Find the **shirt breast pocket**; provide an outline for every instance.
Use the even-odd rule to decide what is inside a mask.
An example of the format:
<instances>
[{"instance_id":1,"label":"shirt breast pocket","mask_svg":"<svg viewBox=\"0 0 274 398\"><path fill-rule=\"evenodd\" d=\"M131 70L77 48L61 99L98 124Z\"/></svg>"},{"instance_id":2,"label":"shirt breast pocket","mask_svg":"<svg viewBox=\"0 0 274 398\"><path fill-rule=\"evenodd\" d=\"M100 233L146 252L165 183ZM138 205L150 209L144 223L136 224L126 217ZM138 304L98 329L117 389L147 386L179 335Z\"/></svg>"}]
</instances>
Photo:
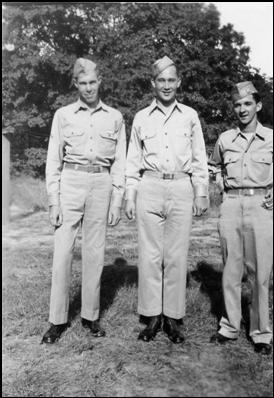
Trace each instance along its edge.
<instances>
[{"instance_id":1,"label":"shirt breast pocket","mask_svg":"<svg viewBox=\"0 0 274 398\"><path fill-rule=\"evenodd\" d=\"M224 154L224 162L226 173L226 178L227 180L232 179L237 181L240 182L241 174L241 168L240 161L242 154L240 153L228 152Z\"/></svg>"},{"instance_id":2,"label":"shirt breast pocket","mask_svg":"<svg viewBox=\"0 0 274 398\"><path fill-rule=\"evenodd\" d=\"M111 130L107 130L100 133L100 151L104 156L113 157L114 157L118 136L118 132Z\"/></svg>"},{"instance_id":3,"label":"shirt breast pocket","mask_svg":"<svg viewBox=\"0 0 274 398\"><path fill-rule=\"evenodd\" d=\"M141 135L141 137L145 151L150 154L154 154L157 152L158 144L157 137L157 133L152 131L143 131Z\"/></svg>"},{"instance_id":4,"label":"shirt breast pocket","mask_svg":"<svg viewBox=\"0 0 274 398\"><path fill-rule=\"evenodd\" d=\"M84 135L85 133L83 128L79 128L78 126L69 126L65 128L63 132L65 145L66 145L66 153L71 154L79 154L83 152L84 139Z\"/></svg>"},{"instance_id":5,"label":"shirt breast pocket","mask_svg":"<svg viewBox=\"0 0 274 398\"><path fill-rule=\"evenodd\" d=\"M191 148L191 142L192 140L191 131L186 130L182 129L175 130L175 134L173 136L172 134L169 136L173 137L172 142L173 140L173 147L176 154L180 157L185 156L186 152L188 155Z\"/></svg>"},{"instance_id":6,"label":"shirt breast pocket","mask_svg":"<svg viewBox=\"0 0 274 398\"><path fill-rule=\"evenodd\" d=\"M262 183L269 178L269 174L271 170L271 165L273 162L272 154L268 152L254 152L252 153L251 154L251 158L252 162L251 165L251 178L255 180L253 181L256 183Z\"/></svg>"}]
</instances>

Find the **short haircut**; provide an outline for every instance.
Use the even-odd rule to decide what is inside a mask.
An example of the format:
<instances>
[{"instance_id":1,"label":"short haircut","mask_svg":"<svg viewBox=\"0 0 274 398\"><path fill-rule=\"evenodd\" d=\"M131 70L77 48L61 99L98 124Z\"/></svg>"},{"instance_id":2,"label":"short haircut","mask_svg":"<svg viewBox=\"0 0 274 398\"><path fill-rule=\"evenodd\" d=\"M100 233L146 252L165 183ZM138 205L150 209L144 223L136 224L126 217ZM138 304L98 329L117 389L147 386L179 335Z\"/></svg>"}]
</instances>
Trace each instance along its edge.
<instances>
[{"instance_id":1,"label":"short haircut","mask_svg":"<svg viewBox=\"0 0 274 398\"><path fill-rule=\"evenodd\" d=\"M261 101L261 96L257 93L253 93L252 95L256 103L262 102Z\"/></svg>"}]
</instances>

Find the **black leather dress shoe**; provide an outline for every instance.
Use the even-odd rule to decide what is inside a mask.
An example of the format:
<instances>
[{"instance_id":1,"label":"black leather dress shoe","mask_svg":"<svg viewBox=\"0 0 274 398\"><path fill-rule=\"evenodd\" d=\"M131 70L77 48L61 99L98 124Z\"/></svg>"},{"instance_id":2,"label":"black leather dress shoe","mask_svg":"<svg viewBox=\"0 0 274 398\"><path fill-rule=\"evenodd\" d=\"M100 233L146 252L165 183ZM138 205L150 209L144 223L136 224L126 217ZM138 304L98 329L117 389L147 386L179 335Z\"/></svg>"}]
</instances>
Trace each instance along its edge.
<instances>
[{"instance_id":1,"label":"black leather dress shoe","mask_svg":"<svg viewBox=\"0 0 274 398\"><path fill-rule=\"evenodd\" d=\"M226 344L226 343L230 341L234 341L237 339L232 339L227 337L223 335L218 332L216 333L215 334L211 336L210 341L212 343Z\"/></svg>"},{"instance_id":2,"label":"black leather dress shoe","mask_svg":"<svg viewBox=\"0 0 274 398\"><path fill-rule=\"evenodd\" d=\"M272 347L271 344L263 343L256 343L255 342L254 347L255 352L259 353L263 355L270 355L272 351Z\"/></svg>"},{"instance_id":3,"label":"black leather dress shoe","mask_svg":"<svg viewBox=\"0 0 274 398\"><path fill-rule=\"evenodd\" d=\"M182 333L179 328L179 324L177 320L166 316L164 316L163 330L167 335L170 340L175 344L183 343L185 339Z\"/></svg>"},{"instance_id":4,"label":"black leather dress shoe","mask_svg":"<svg viewBox=\"0 0 274 398\"><path fill-rule=\"evenodd\" d=\"M106 335L105 331L100 325L98 320L92 321L82 318L82 326L90 331L94 337L102 337Z\"/></svg>"},{"instance_id":5,"label":"black leather dress shoe","mask_svg":"<svg viewBox=\"0 0 274 398\"><path fill-rule=\"evenodd\" d=\"M45 343L48 344L52 344L56 342L60 337L63 332L67 329L68 325L68 323L64 323L66 324L53 325L52 323L52 325L49 329L44 335L42 339L41 344Z\"/></svg>"},{"instance_id":6,"label":"black leather dress shoe","mask_svg":"<svg viewBox=\"0 0 274 398\"><path fill-rule=\"evenodd\" d=\"M150 342L149 341L154 339L158 331L160 330L161 326L161 322L162 318L161 315L156 315L158 316L154 316L150 317L150 319L145 329L143 329L140 333L138 337L138 340L142 340L146 342Z\"/></svg>"}]
</instances>

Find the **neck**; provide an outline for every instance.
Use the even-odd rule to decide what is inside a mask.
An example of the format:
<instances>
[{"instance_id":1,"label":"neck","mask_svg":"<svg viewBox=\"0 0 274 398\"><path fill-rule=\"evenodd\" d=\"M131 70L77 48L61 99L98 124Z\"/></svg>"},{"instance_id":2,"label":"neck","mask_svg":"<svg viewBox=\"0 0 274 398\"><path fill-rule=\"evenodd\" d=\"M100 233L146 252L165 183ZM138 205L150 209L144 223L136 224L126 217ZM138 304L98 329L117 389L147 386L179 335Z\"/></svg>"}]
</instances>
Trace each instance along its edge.
<instances>
[{"instance_id":1,"label":"neck","mask_svg":"<svg viewBox=\"0 0 274 398\"><path fill-rule=\"evenodd\" d=\"M80 97L80 100L90 109L94 110L97 106L99 102L99 98L95 99L97 100L91 103L87 103L84 99Z\"/></svg>"},{"instance_id":2,"label":"neck","mask_svg":"<svg viewBox=\"0 0 274 398\"><path fill-rule=\"evenodd\" d=\"M239 124L240 130L244 133L254 133L256 130L258 122L257 119L252 120L249 124L245 125L240 123L240 126Z\"/></svg>"},{"instance_id":3,"label":"neck","mask_svg":"<svg viewBox=\"0 0 274 398\"><path fill-rule=\"evenodd\" d=\"M175 104L175 99L172 100L168 102L163 102L157 98L156 101L157 105L159 105L163 107L163 108L167 108L167 109L171 107Z\"/></svg>"}]
</instances>

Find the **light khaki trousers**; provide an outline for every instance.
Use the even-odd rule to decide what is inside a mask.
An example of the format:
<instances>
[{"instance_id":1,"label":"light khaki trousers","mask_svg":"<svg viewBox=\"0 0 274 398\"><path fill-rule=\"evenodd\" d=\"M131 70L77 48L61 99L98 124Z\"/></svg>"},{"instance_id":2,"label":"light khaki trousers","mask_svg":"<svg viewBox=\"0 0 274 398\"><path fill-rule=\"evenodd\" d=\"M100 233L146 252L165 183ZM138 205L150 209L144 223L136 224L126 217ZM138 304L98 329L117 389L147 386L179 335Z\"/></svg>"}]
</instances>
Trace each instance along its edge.
<instances>
[{"instance_id":1,"label":"light khaki trousers","mask_svg":"<svg viewBox=\"0 0 274 398\"><path fill-rule=\"evenodd\" d=\"M237 338L240 330L241 312L241 282L244 271L246 268L252 287L252 301L250 307L250 336L254 343L269 343L272 338L272 334L269 323L269 283L273 262L273 212L260 207L265 195L245 196L231 195L226 192L221 208L219 223L219 231L224 264L225 264L223 275L223 290L226 313L222 318L220 322L220 333L229 338Z\"/></svg>"},{"instance_id":2,"label":"light khaki trousers","mask_svg":"<svg viewBox=\"0 0 274 398\"><path fill-rule=\"evenodd\" d=\"M162 314L177 319L182 318L185 314L186 277L187 269L187 259L192 221L193 190L189 175L185 178L176 180L164 180L144 175L138 187L137 202L138 248L139 253L138 276L139 281L138 288L138 313L145 316L152 316Z\"/></svg>"},{"instance_id":3,"label":"light khaki trousers","mask_svg":"<svg viewBox=\"0 0 274 398\"><path fill-rule=\"evenodd\" d=\"M70 283L73 252L76 236L80 225L82 225L82 266L81 317L90 320L95 320L99 318L100 281L104 263L104 258L106 229L108 212L112 187L111 176L107 173L96 173L94 174L78 170L64 169L62 172L60 186L60 199L63 216L63 222L61 226L55 230L54 241L54 249L49 321L54 324L59 324L66 323L68 319L69 297L69 289Z\"/></svg>"}]
</instances>

